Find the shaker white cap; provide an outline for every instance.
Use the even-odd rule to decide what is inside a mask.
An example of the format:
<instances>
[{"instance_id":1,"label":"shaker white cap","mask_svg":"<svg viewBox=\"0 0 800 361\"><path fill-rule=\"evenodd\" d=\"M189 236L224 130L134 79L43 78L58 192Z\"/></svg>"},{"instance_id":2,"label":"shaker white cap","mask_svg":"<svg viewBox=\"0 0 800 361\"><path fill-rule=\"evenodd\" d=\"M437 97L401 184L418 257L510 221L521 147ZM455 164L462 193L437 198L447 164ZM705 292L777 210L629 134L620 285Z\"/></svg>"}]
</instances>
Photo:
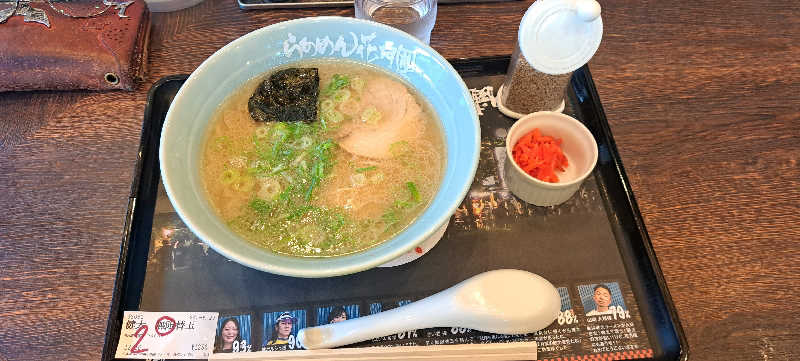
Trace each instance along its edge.
<instances>
[{"instance_id":1,"label":"shaker white cap","mask_svg":"<svg viewBox=\"0 0 800 361\"><path fill-rule=\"evenodd\" d=\"M554 75L567 73L578 69L589 61L598 48L602 37L602 20L600 16L600 5L594 0L536 0L526 12L520 24L518 35L518 41L522 54L530 65L535 69L541 72Z\"/></svg>"}]
</instances>

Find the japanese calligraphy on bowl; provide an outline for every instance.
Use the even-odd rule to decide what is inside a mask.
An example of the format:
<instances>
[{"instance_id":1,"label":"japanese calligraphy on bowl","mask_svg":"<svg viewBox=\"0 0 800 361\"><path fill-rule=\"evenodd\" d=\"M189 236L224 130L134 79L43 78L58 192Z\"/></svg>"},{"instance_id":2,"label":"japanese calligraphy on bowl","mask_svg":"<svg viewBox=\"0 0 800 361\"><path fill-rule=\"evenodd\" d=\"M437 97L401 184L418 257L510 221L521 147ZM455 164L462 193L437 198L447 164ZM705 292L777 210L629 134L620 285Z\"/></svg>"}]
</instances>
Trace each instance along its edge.
<instances>
[{"instance_id":1,"label":"japanese calligraphy on bowl","mask_svg":"<svg viewBox=\"0 0 800 361\"><path fill-rule=\"evenodd\" d=\"M428 56L427 52L417 47L407 47L402 44L397 44L393 41L378 39L376 33L366 34L362 33L348 32L343 34L310 38L305 36L299 39L295 34L289 33L287 38L283 43L283 55L288 58L302 59L306 57L316 57L323 56L345 58L350 58L371 64L378 62L383 62L399 73L422 72L416 63L417 56Z\"/></svg>"}]
</instances>

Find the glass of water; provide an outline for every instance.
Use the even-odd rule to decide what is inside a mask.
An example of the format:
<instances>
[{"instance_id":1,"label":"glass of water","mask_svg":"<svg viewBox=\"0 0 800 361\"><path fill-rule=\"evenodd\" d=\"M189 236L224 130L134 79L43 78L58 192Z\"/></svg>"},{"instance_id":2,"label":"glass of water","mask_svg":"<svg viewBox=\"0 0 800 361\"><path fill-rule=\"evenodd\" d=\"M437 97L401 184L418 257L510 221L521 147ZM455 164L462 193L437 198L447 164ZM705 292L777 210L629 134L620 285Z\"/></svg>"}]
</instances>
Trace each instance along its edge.
<instances>
[{"instance_id":1,"label":"glass of water","mask_svg":"<svg viewBox=\"0 0 800 361\"><path fill-rule=\"evenodd\" d=\"M426 44L430 44L430 35L435 23L437 11L437 0L354 0L355 16L360 19L364 19L379 22L397 28L415 36Z\"/></svg>"}]
</instances>

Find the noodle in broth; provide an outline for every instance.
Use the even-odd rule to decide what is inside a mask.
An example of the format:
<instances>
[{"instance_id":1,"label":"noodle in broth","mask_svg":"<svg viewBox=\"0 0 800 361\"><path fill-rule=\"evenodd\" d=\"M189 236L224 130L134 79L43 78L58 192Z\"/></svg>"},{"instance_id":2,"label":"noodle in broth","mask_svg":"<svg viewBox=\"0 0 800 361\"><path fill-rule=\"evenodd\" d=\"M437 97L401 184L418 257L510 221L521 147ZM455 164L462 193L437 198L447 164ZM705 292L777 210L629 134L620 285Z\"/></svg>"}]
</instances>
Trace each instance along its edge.
<instances>
[{"instance_id":1,"label":"noodle in broth","mask_svg":"<svg viewBox=\"0 0 800 361\"><path fill-rule=\"evenodd\" d=\"M391 238L412 223L431 202L437 191L443 175L445 154L442 131L429 105L409 87L384 71L356 63L335 61L293 63L293 67L315 67L319 73L318 117L308 122L255 122L248 109L248 100L263 78L252 80L227 99L214 115L203 151L201 175L211 203L218 215L237 233L250 242L278 253L309 257L337 256L366 249Z\"/></svg>"}]
</instances>

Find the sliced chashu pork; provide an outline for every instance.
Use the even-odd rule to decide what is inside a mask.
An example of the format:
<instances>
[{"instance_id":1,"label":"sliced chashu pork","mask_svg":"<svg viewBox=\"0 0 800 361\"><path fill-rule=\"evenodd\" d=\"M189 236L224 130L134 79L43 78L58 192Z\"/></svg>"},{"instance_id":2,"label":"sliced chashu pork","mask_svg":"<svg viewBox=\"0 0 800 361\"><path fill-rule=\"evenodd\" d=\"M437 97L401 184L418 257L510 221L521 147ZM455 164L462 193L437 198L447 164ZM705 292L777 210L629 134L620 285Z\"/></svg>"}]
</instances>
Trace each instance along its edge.
<instances>
[{"instance_id":1,"label":"sliced chashu pork","mask_svg":"<svg viewBox=\"0 0 800 361\"><path fill-rule=\"evenodd\" d=\"M369 96L370 100L364 100L361 109L365 109L370 105L374 106L381 114L381 118L377 125L373 126L359 122L345 138L340 141L340 146L351 154L373 158L391 158L390 146L397 142L412 139L419 134L421 126L421 107L403 84L389 79L379 78L366 83L363 93L365 98Z\"/></svg>"}]
</instances>

